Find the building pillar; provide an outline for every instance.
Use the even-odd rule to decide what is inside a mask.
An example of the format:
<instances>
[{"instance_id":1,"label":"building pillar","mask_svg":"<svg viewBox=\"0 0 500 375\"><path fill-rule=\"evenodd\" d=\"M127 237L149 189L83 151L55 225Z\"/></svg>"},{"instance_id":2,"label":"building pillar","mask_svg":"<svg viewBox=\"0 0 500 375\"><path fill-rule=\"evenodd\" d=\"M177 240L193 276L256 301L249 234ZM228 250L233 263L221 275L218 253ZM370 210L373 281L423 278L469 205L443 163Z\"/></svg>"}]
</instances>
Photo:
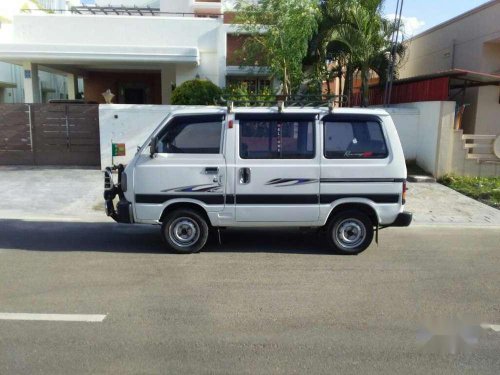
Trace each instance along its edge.
<instances>
[{"instance_id":1,"label":"building pillar","mask_svg":"<svg viewBox=\"0 0 500 375\"><path fill-rule=\"evenodd\" d=\"M162 104L171 104L172 92L172 86L176 81L176 73L175 65L171 64L170 65L166 65L162 67L161 72L161 94Z\"/></svg>"},{"instance_id":2,"label":"building pillar","mask_svg":"<svg viewBox=\"0 0 500 375\"><path fill-rule=\"evenodd\" d=\"M217 82L213 82L222 88L226 86L227 58L227 34L225 26L223 23L223 19L220 19L220 23L218 33L217 60L218 58L217 65Z\"/></svg>"},{"instance_id":3,"label":"building pillar","mask_svg":"<svg viewBox=\"0 0 500 375\"><path fill-rule=\"evenodd\" d=\"M75 100L77 96L78 92L78 76L74 74L68 74L70 73L66 74L66 82L68 98L70 100Z\"/></svg>"},{"instance_id":4,"label":"building pillar","mask_svg":"<svg viewBox=\"0 0 500 375\"><path fill-rule=\"evenodd\" d=\"M24 78L24 103L41 103L41 96L39 80L38 69L38 64L33 63L29 62L23 62Z\"/></svg>"}]
</instances>

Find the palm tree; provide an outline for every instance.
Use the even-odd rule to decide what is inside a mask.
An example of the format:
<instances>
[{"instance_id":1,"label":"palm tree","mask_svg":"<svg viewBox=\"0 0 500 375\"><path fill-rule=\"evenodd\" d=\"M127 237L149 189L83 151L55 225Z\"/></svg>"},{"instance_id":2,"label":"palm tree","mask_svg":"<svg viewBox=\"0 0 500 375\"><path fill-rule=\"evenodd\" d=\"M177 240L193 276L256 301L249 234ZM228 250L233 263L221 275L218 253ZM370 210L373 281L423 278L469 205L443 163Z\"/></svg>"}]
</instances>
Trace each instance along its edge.
<instances>
[{"instance_id":1,"label":"palm tree","mask_svg":"<svg viewBox=\"0 0 500 375\"><path fill-rule=\"evenodd\" d=\"M383 39L380 36L380 31L382 27L382 19L370 9L356 2L349 10L349 23L337 26L333 34L333 39L345 44L348 48L351 56L350 61L361 73L362 86L361 90L363 99L362 105L367 107L369 75L370 66L374 58L382 48L381 43Z\"/></svg>"},{"instance_id":2,"label":"palm tree","mask_svg":"<svg viewBox=\"0 0 500 375\"><path fill-rule=\"evenodd\" d=\"M327 0L319 2L319 8L321 15L319 19L317 31L310 40L307 54L303 61L303 71L310 77L314 77L318 82L327 81L328 94L330 94L330 83L331 79L338 75L342 69L342 65L345 60L345 45L335 41L332 42L332 34L337 26L346 22L345 14L348 7L352 0ZM330 69L332 65L336 68L334 70Z\"/></svg>"},{"instance_id":3,"label":"palm tree","mask_svg":"<svg viewBox=\"0 0 500 375\"><path fill-rule=\"evenodd\" d=\"M388 67L391 61L391 34L396 31L396 24L381 16L381 7L384 0L327 0L321 3L322 16L317 32L310 42L307 56L304 62L304 70L321 74L321 80L330 79L336 76L340 78L345 77L345 83L342 92L345 97L349 97L352 91L353 77L355 73L360 72L362 79L362 106L368 106L368 90L370 72L375 72L383 83L387 78ZM400 61L404 54L405 48L401 42L396 45L396 54ZM322 70L326 60L333 61L334 70Z\"/></svg>"}]
</instances>

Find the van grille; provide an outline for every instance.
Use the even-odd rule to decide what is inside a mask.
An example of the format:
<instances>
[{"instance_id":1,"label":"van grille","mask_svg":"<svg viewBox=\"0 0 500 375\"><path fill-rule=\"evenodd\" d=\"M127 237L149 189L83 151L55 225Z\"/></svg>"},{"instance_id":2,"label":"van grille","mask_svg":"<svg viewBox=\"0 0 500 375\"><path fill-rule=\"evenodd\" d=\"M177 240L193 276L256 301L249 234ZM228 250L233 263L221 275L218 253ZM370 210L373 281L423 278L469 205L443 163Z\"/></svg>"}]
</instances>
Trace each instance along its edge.
<instances>
[{"instance_id":1,"label":"van grille","mask_svg":"<svg viewBox=\"0 0 500 375\"><path fill-rule=\"evenodd\" d=\"M112 188L114 184L113 181L112 174L109 170L105 170L104 173L104 189L108 190Z\"/></svg>"}]
</instances>

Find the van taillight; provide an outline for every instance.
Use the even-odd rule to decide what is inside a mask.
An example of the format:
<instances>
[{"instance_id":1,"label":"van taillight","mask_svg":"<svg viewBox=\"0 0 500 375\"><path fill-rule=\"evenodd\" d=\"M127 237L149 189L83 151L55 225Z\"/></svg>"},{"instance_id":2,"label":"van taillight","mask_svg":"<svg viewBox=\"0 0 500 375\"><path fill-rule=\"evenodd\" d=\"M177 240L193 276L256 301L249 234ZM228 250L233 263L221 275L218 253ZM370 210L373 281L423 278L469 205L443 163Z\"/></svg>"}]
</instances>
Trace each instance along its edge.
<instances>
[{"instance_id":1,"label":"van taillight","mask_svg":"<svg viewBox=\"0 0 500 375\"><path fill-rule=\"evenodd\" d=\"M404 205L406 201L406 194L407 190L406 181L403 181L402 190L402 204Z\"/></svg>"}]
</instances>

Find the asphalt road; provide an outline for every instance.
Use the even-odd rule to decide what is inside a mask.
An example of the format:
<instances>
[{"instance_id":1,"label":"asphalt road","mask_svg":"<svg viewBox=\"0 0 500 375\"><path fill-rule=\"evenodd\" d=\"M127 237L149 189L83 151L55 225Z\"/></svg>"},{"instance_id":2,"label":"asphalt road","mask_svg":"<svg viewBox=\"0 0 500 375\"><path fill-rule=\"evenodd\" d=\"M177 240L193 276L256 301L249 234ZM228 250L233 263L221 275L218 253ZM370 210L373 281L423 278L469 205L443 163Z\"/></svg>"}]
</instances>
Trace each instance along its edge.
<instances>
[{"instance_id":1,"label":"asphalt road","mask_svg":"<svg viewBox=\"0 0 500 375\"><path fill-rule=\"evenodd\" d=\"M500 229L494 228L417 227L382 231L380 246L373 245L360 256L333 256L314 234L295 231L240 230L224 233L222 247L213 242L205 252L193 255L165 254L156 228L102 223L0 220L0 313L107 314L103 322L18 321L0 320L0 374L192 374L196 373L259 374L269 373L436 374L500 374L500 332L482 329L477 342L454 354L438 354L416 339L426 317L472 316L478 323L500 324Z\"/></svg>"}]
</instances>

